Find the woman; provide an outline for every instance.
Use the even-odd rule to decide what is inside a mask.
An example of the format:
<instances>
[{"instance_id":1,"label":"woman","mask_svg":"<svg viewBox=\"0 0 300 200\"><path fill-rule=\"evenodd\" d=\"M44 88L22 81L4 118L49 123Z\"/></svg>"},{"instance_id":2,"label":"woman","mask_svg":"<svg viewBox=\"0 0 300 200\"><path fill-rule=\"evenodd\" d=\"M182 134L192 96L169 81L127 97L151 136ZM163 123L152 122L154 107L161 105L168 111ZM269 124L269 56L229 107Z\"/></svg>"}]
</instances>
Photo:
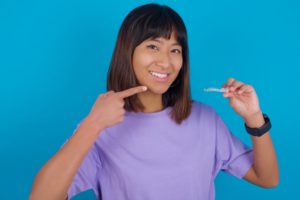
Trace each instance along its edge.
<instances>
[{"instance_id":1,"label":"woman","mask_svg":"<svg viewBox=\"0 0 300 200\"><path fill-rule=\"evenodd\" d=\"M200 102L191 100L189 80L189 67L187 33L184 23L179 15L169 7L156 4L147 4L134 9L127 16L121 26L109 70L107 88L109 92L100 95L96 101L87 117L82 120L72 136L63 146L43 167L37 175L31 192L30 199L69 199L76 194L87 189L93 189L98 199L138 200L145 199L186 199L191 200L214 199L214 179L221 169L239 178L243 178L252 183L262 187L275 187L278 183L278 169L275 152L269 134L270 124L267 117L261 112L257 96L253 87L231 78L222 86L228 90L223 95L228 98L231 106L245 121L246 128L251 135L253 149L249 148L231 134L227 127L213 108Z\"/></svg>"}]
</instances>

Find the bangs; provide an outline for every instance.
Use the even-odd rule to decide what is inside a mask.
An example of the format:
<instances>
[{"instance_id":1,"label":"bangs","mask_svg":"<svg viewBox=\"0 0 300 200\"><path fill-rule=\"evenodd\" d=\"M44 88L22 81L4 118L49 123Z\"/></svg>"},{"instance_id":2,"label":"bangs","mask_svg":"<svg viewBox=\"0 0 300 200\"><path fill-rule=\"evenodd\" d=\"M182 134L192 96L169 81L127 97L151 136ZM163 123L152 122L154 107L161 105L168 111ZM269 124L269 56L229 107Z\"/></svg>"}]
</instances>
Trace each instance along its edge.
<instances>
[{"instance_id":1,"label":"bangs","mask_svg":"<svg viewBox=\"0 0 300 200\"><path fill-rule=\"evenodd\" d=\"M182 58L183 60L181 69L175 80L166 92L162 96L162 102L164 107L171 106L173 107L171 117L178 125L191 114L191 101L189 77L189 60L188 51L187 32L183 21L179 14L171 8L167 6L151 3L133 9L126 17L123 22L119 31L117 40L110 66L107 81L107 90L121 91L133 87L140 85L133 69L133 54L137 46L146 40L157 38L163 38L169 40L173 33L176 40L182 48ZM125 103L124 107L126 111L133 111L137 112L145 109L145 107L136 94L125 99Z\"/></svg>"},{"instance_id":2,"label":"bangs","mask_svg":"<svg viewBox=\"0 0 300 200\"><path fill-rule=\"evenodd\" d=\"M173 11L168 9L167 7L163 7L159 9L158 9L153 12L145 13L145 15L138 20L136 26L136 30L134 31L137 31L135 35L139 37L138 38L137 40L138 44L150 38L152 38L150 39L162 37L169 40L173 32L178 43L183 47L186 39L186 30L182 20L181 19L177 14L178 13L173 13Z\"/></svg>"}]
</instances>

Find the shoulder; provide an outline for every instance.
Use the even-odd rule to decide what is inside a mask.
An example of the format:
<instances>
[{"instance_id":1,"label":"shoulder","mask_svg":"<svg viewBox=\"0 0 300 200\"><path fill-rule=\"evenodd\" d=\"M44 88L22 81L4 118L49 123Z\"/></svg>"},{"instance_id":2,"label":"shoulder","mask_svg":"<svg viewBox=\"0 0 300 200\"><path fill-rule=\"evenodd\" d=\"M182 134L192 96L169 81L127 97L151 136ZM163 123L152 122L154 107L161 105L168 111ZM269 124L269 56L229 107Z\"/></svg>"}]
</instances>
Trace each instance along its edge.
<instances>
[{"instance_id":1,"label":"shoulder","mask_svg":"<svg viewBox=\"0 0 300 200\"><path fill-rule=\"evenodd\" d=\"M211 105L204 103L200 101L194 100L192 100L192 112L197 113L202 115L215 117L217 116L217 112L215 110Z\"/></svg>"},{"instance_id":2,"label":"shoulder","mask_svg":"<svg viewBox=\"0 0 300 200\"><path fill-rule=\"evenodd\" d=\"M215 109L210 105L199 101L193 100L192 101L192 108L191 115L190 119L196 120L198 123L204 126L209 127L207 126L215 127L218 120L219 116Z\"/></svg>"}]
</instances>

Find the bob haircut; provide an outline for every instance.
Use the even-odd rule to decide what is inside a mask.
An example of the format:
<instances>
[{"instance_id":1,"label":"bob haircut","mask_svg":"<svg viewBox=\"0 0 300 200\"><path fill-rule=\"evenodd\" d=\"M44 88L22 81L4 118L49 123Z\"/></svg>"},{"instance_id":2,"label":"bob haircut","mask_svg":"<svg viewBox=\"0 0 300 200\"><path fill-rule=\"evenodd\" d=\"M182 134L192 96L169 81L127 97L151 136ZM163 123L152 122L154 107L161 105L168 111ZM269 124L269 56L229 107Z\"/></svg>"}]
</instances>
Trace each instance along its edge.
<instances>
[{"instance_id":1,"label":"bob haircut","mask_svg":"<svg viewBox=\"0 0 300 200\"><path fill-rule=\"evenodd\" d=\"M192 102L191 101L190 87L189 68L187 33L186 28L182 19L174 10L167 6L152 3L140 6L134 9L127 15L122 24L119 31L115 47L108 72L107 83L107 90L117 92L140 85L137 80L133 70L132 61L134 51L136 47L144 41L151 38L152 39L162 37L169 40L173 31L174 32L176 39L182 48L183 65L181 68L177 77L168 89L162 96L162 101L164 108L172 105L171 118L178 124L179 124L190 115ZM144 110L142 103L138 98L136 94L125 99L124 100L125 103L124 107L126 111L132 111L136 112Z\"/></svg>"}]
</instances>

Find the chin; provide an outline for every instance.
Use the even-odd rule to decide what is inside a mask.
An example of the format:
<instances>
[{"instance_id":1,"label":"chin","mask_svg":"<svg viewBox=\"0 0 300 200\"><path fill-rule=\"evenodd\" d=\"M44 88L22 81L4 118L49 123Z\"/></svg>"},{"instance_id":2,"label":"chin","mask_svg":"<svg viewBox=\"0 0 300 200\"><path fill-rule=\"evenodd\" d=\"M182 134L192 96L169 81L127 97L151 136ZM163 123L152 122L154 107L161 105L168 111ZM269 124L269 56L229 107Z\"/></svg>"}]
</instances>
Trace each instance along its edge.
<instances>
[{"instance_id":1,"label":"chin","mask_svg":"<svg viewBox=\"0 0 300 200\"><path fill-rule=\"evenodd\" d=\"M150 92L154 93L155 94L160 94L161 95L167 92L169 88L170 87L159 87L161 88L155 87L148 87Z\"/></svg>"}]
</instances>

